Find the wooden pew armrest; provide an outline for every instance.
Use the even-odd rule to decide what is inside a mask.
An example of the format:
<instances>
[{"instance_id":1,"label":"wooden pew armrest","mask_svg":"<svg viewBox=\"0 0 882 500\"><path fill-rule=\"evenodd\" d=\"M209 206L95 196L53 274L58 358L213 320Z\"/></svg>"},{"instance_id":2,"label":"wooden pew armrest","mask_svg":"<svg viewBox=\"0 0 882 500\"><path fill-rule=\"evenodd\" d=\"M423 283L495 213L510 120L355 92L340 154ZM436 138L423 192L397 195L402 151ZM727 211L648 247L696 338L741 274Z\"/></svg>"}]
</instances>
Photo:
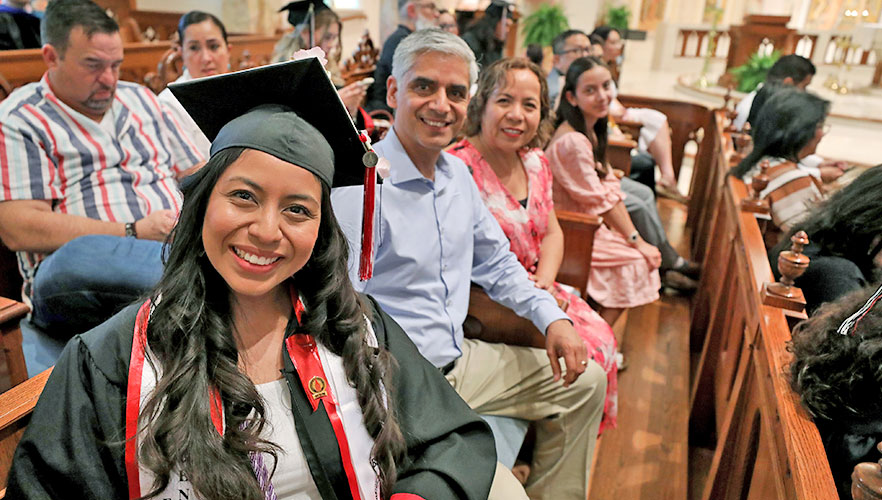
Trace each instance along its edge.
<instances>
[{"instance_id":1,"label":"wooden pew armrest","mask_svg":"<svg viewBox=\"0 0 882 500\"><path fill-rule=\"evenodd\" d=\"M477 339L488 342L541 348L545 349L545 336L530 321L518 316L511 310L504 306L493 301L479 285L472 284L471 288L468 315L477 320L481 324L475 325L468 317L464 325L464 337Z\"/></svg>"},{"instance_id":2,"label":"wooden pew armrest","mask_svg":"<svg viewBox=\"0 0 882 500\"><path fill-rule=\"evenodd\" d=\"M587 300L587 284L589 279L595 232L603 221L602 217L581 213L560 210L555 212L564 234L564 255L556 278L558 282L578 289L583 300Z\"/></svg>"},{"instance_id":3,"label":"wooden pew armrest","mask_svg":"<svg viewBox=\"0 0 882 500\"><path fill-rule=\"evenodd\" d=\"M607 152L607 160L611 166L623 171L626 176L630 175L631 161L631 150L637 148L637 142L629 139L614 138L610 138L608 143Z\"/></svg>"},{"instance_id":4,"label":"wooden pew armrest","mask_svg":"<svg viewBox=\"0 0 882 500\"><path fill-rule=\"evenodd\" d=\"M5 487L14 451L21 437L49 376L53 368L49 368L43 372L0 394L0 487L0 499L4 498L6 491Z\"/></svg>"}]
</instances>

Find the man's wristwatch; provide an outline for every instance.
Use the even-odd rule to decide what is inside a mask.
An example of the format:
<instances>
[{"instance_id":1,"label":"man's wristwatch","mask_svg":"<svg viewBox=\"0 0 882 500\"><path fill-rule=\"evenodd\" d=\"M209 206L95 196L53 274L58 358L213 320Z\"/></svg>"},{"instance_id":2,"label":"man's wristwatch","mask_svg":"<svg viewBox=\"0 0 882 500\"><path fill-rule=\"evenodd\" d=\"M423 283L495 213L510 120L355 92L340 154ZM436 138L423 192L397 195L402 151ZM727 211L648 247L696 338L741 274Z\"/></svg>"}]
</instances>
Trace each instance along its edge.
<instances>
[{"instance_id":1,"label":"man's wristwatch","mask_svg":"<svg viewBox=\"0 0 882 500\"><path fill-rule=\"evenodd\" d=\"M636 244L638 241L639 235L638 231L634 230L627 238L628 244L632 246Z\"/></svg>"},{"instance_id":2,"label":"man's wristwatch","mask_svg":"<svg viewBox=\"0 0 882 500\"><path fill-rule=\"evenodd\" d=\"M137 233L135 227L135 223L133 222L129 222L131 223L125 223L125 235L126 237L137 238Z\"/></svg>"}]
</instances>

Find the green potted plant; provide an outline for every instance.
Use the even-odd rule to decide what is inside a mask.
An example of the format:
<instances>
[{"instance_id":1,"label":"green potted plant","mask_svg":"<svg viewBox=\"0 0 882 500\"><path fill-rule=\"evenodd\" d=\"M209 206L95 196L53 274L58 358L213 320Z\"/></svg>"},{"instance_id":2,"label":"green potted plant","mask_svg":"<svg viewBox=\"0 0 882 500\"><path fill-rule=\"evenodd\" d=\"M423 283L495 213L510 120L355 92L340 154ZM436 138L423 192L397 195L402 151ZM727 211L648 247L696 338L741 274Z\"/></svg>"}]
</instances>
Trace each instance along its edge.
<instances>
[{"instance_id":1,"label":"green potted plant","mask_svg":"<svg viewBox=\"0 0 882 500\"><path fill-rule=\"evenodd\" d=\"M755 52L746 63L740 66L730 69L729 73L733 75L738 82L736 90L747 93L752 92L761 83L765 80L769 70L781 55L777 50L768 55L761 55Z\"/></svg>"},{"instance_id":2,"label":"green potted plant","mask_svg":"<svg viewBox=\"0 0 882 500\"><path fill-rule=\"evenodd\" d=\"M606 15L606 24L616 29L624 36L628 30L629 20L631 16L631 12L628 6L624 5L616 7L616 6L609 5Z\"/></svg>"},{"instance_id":3,"label":"green potted plant","mask_svg":"<svg viewBox=\"0 0 882 500\"><path fill-rule=\"evenodd\" d=\"M543 47L549 47L556 36L569 28L569 24L566 16L562 8L556 5L544 4L524 19L523 27L524 39L524 44L537 44Z\"/></svg>"}]
</instances>

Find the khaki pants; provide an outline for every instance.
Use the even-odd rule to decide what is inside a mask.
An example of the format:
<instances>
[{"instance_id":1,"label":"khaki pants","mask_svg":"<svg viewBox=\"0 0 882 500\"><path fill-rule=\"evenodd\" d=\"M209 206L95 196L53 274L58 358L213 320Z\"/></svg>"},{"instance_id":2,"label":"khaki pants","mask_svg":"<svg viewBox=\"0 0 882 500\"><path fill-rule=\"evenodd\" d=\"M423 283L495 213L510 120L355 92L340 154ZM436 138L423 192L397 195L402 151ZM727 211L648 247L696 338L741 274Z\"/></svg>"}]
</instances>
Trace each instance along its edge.
<instances>
[{"instance_id":1,"label":"khaki pants","mask_svg":"<svg viewBox=\"0 0 882 500\"><path fill-rule=\"evenodd\" d=\"M599 365L590 360L584 373L568 388L564 388L561 382L554 382L549 360L544 350L464 339L462 346L462 356L446 378L464 400L478 413L512 417L535 421L537 433L533 464L526 491L531 499L580 500L587 498L588 474L602 414L606 389L606 375ZM496 477L500 476L499 466Z\"/></svg>"}]
</instances>

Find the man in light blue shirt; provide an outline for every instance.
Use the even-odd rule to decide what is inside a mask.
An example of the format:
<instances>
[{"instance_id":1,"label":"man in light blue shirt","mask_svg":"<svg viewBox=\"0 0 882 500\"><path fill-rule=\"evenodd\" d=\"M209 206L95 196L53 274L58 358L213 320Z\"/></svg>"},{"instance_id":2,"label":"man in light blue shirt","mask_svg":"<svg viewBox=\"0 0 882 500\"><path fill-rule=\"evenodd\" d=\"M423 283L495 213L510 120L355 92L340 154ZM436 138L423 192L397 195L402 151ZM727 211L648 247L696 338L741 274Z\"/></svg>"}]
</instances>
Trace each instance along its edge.
<instances>
[{"instance_id":1,"label":"man in light blue shirt","mask_svg":"<svg viewBox=\"0 0 882 500\"><path fill-rule=\"evenodd\" d=\"M395 51L386 102L396 110L394 127L374 149L391 163L391 174L377 190L374 277L367 282L358 282L356 257L349 263L356 288L375 297L381 305L407 332L424 356L443 371L456 390L479 413L509 416L536 421L537 435L534 464L526 489L531 498L586 498L588 471L602 411L606 386L604 371L588 357L587 348L551 295L535 287L513 253L502 230L483 204L464 162L442 151L463 125L470 89L478 76L474 56L460 38L440 30L421 30L405 38ZM467 312L471 281L481 284L490 297L532 321L546 336L547 350L487 343L463 338L462 324ZM338 188L331 194L335 213L354 248L351 255L359 255L363 188ZM564 358L566 367L563 384L556 382L561 378L560 357Z\"/></svg>"}]
</instances>

